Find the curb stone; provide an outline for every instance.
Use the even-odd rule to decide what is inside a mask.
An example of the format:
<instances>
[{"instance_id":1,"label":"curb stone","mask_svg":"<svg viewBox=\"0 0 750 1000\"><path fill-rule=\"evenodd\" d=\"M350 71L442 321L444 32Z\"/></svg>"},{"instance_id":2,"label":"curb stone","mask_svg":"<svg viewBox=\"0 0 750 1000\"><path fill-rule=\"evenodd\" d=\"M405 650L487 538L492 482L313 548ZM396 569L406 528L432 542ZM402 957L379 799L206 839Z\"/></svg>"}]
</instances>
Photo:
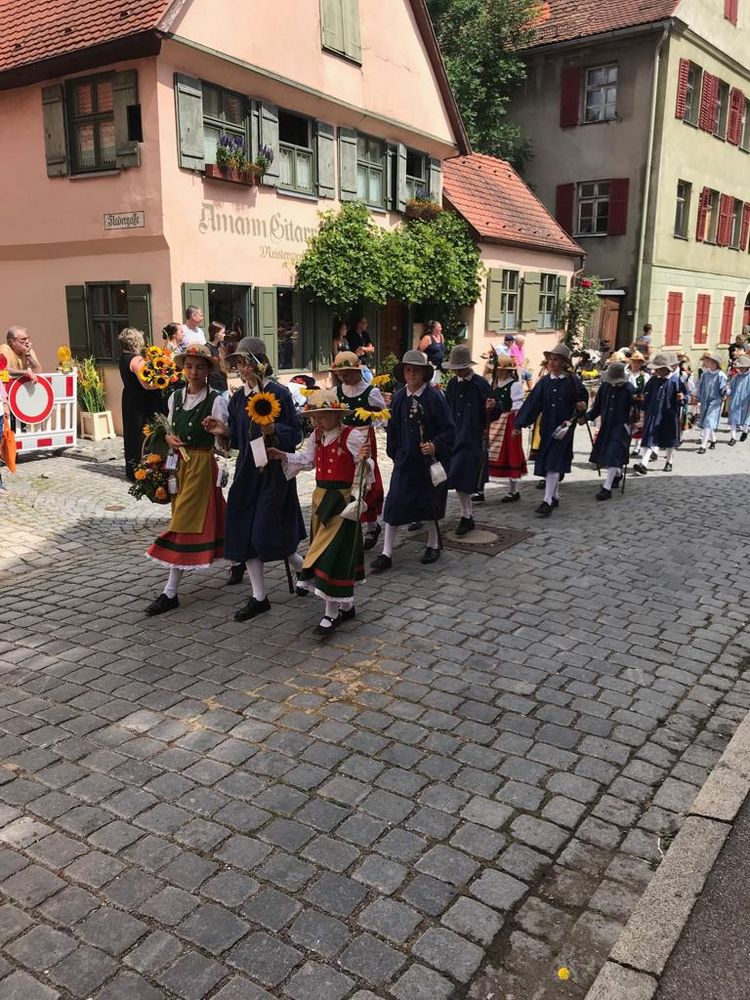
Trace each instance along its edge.
<instances>
[{"instance_id":1,"label":"curb stone","mask_svg":"<svg viewBox=\"0 0 750 1000\"><path fill-rule=\"evenodd\" d=\"M741 723L724 752L693 802L682 827L611 951L609 958L586 995L585 1000L651 1000L656 995L660 976L687 923L695 904L731 830L732 824L750 792L750 712Z\"/></svg>"}]
</instances>

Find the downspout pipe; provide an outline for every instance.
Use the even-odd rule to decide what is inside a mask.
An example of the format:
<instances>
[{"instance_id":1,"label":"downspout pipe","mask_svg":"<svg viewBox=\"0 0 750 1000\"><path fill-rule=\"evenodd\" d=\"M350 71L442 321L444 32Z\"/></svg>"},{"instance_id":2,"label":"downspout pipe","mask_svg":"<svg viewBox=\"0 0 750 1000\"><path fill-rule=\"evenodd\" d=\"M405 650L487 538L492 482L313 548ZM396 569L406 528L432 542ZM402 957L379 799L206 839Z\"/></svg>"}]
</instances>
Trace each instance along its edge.
<instances>
[{"instance_id":1,"label":"downspout pipe","mask_svg":"<svg viewBox=\"0 0 750 1000\"><path fill-rule=\"evenodd\" d=\"M633 320L634 324L633 332L635 335L635 325L638 321L642 288L643 262L648 218L656 124L657 99L660 65L664 47L671 35L674 22L670 20L665 28L655 51L653 70L651 103L645 181L644 180L643 208L639 240Z\"/></svg>"}]
</instances>

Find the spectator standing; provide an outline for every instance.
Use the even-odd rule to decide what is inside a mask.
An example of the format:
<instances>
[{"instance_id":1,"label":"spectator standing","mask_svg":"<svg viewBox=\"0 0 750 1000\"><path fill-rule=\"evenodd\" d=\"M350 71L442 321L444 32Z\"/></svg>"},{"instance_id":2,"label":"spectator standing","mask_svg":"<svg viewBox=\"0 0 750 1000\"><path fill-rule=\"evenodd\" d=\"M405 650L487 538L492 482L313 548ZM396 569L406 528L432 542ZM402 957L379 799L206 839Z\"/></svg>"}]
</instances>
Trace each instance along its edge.
<instances>
[{"instance_id":1,"label":"spectator standing","mask_svg":"<svg viewBox=\"0 0 750 1000\"><path fill-rule=\"evenodd\" d=\"M36 382L36 374L41 371L41 365L33 349L30 337L26 329L19 326L11 326L7 333L5 345L0 346L0 352L6 359L8 371L11 377L19 377L27 374L32 380Z\"/></svg>"},{"instance_id":2,"label":"spectator standing","mask_svg":"<svg viewBox=\"0 0 750 1000\"><path fill-rule=\"evenodd\" d=\"M168 323L162 330L162 335L164 342L163 346L173 356L180 352L180 340L182 333L182 325L179 323Z\"/></svg>"},{"instance_id":3,"label":"spectator standing","mask_svg":"<svg viewBox=\"0 0 750 1000\"><path fill-rule=\"evenodd\" d=\"M143 428L157 412L163 412L163 401L160 390L147 387L139 377L139 373L146 364L143 354L145 347L145 337L141 330L126 328L120 334L118 339L121 350L119 361L119 370L123 385L122 400L121 404L126 475L128 480L135 481L135 469L141 459L143 439Z\"/></svg>"},{"instance_id":4,"label":"spectator standing","mask_svg":"<svg viewBox=\"0 0 750 1000\"><path fill-rule=\"evenodd\" d=\"M334 358L340 353L350 351L348 335L348 325L344 322L338 322L335 327L332 342L332 358Z\"/></svg>"},{"instance_id":5,"label":"spectator standing","mask_svg":"<svg viewBox=\"0 0 750 1000\"><path fill-rule=\"evenodd\" d=\"M186 320L182 327L182 334L180 342L181 349L184 353L188 346L195 345L206 345L206 337L201 325L205 319L202 310L198 307L194 305L189 305L186 310Z\"/></svg>"},{"instance_id":6,"label":"spectator standing","mask_svg":"<svg viewBox=\"0 0 750 1000\"><path fill-rule=\"evenodd\" d=\"M210 388L214 389L223 394L228 393L228 382L226 373L224 369L224 360L225 354L224 343L226 335L226 329L223 324L216 322L211 322L209 326L209 337L208 348L212 356L218 360L218 367L213 369L209 374L208 383Z\"/></svg>"},{"instance_id":7,"label":"spectator standing","mask_svg":"<svg viewBox=\"0 0 750 1000\"><path fill-rule=\"evenodd\" d=\"M429 362L435 369L435 376L433 376L433 383L440 383L440 375L446 352L446 345L441 323L436 320L431 320L426 324L425 333L419 342L417 349L426 354Z\"/></svg>"}]
</instances>

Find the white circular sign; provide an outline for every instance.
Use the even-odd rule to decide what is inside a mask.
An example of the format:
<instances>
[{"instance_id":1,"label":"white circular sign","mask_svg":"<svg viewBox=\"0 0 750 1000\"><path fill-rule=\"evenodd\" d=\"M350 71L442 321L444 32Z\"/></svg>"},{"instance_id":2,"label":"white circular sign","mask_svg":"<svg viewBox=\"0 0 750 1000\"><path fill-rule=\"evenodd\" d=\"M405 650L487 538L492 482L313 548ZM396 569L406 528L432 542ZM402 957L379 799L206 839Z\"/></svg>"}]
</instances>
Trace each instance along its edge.
<instances>
[{"instance_id":1,"label":"white circular sign","mask_svg":"<svg viewBox=\"0 0 750 1000\"><path fill-rule=\"evenodd\" d=\"M10 408L13 414L22 422L28 424L34 424L42 422L50 415L54 402L54 393L50 381L43 376L38 376L35 382L28 376L24 375L12 381L8 394Z\"/></svg>"}]
</instances>

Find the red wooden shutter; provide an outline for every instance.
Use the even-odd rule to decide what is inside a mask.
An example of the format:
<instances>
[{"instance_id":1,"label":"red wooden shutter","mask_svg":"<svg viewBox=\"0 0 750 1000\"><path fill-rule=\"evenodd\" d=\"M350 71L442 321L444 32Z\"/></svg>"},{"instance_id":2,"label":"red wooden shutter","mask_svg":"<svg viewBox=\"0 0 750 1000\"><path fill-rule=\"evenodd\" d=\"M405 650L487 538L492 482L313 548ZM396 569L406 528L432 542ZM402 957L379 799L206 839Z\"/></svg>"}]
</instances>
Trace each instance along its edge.
<instances>
[{"instance_id":1,"label":"red wooden shutter","mask_svg":"<svg viewBox=\"0 0 750 1000\"><path fill-rule=\"evenodd\" d=\"M690 67L690 60L686 59L680 59L679 64L678 80L676 104L675 115L678 119L684 120L686 112L686 102L688 82Z\"/></svg>"},{"instance_id":2,"label":"red wooden shutter","mask_svg":"<svg viewBox=\"0 0 750 1000\"><path fill-rule=\"evenodd\" d=\"M667 315L665 341L665 346L674 346L680 344L681 330L681 320L683 296L682 293L670 292L668 296L667 305Z\"/></svg>"},{"instance_id":3,"label":"red wooden shutter","mask_svg":"<svg viewBox=\"0 0 750 1000\"><path fill-rule=\"evenodd\" d=\"M719 216L716 241L718 246L728 246L731 240L732 219L733 209L733 197L726 195L721 195L720 199Z\"/></svg>"},{"instance_id":4,"label":"red wooden shutter","mask_svg":"<svg viewBox=\"0 0 750 1000\"><path fill-rule=\"evenodd\" d=\"M710 314L711 296L708 294L699 294L697 298L694 337L695 344L706 344L708 337L708 326Z\"/></svg>"},{"instance_id":5,"label":"red wooden shutter","mask_svg":"<svg viewBox=\"0 0 750 1000\"><path fill-rule=\"evenodd\" d=\"M713 132L714 126L716 102L718 95L718 88L719 82L718 78L707 73L704 73L699 118L699 127L703 130L709 132Z\"/></svg>"},{"instance_id":6,"label":"red wooden shutter","mask_svg":"<svg viewBox=\"0 0 750 1000\"><path fill-rule=\"evenodd\" d=\"M738 0L725 0L724 7L724 17L736 26L738 15Z\"/></svg>"},{"instance_id":7,"label":"red wooden shutter","mask_svg":"<svg viewBox=\"0 0 750 1000\"><path fill-rule=\"evenodd\" d=\"M742 121L744 110L745 97L743 92L737 88L733 88L730 95L728 129L727 130L727 140L734 145L739 145L742 135Z\"/></svg>"},{"instance_id":8,"label":"red wooden shutter","mask_svg":"<svg viewBox=\"0 0 750 1000\"><path fill-rule=\"evenodd\" d=\"M721 344L729 344L731 341L735 307L736 301L734 297L726 296L723 301L720 341Z\"/></svg>"},{"instance_id":9,"label":"red wooden shutter","mask_svg":"<svg viewBox=\"0 0 750 1000\"><path fill-rule=\"evenodd\" d=\"M740 237L740 245L739 249L744 252L747 248L748 238L750 234L750 203L744 203L742 211L742 217Z\"/></svg>"},{"instance_id":10,"label":"red wooden shutter","mask_svg":"<svg viewBox=\"0 0 750 1000\"><path fill-rule=\"evenodd\" d=\"M711 188L705 187L701 190L698 206L696 234L696 241L705 241L708 208L711 194Z\"/></svg>"},{"instance_id":11,"label":"red wooden shutter","mask_svg":"<svg viewBox=\"0 0 750 1000\"><path fill-rule=\"evenodd\" d=\"M556 193L556 218L558 222L567 233L573 234L573 222L575 189L575 185L571 183L557 186Z\"/></svg>"},{"instance_id":12,"label":"red wooden shutter","mask_svg":"<svg viewBox=\"0 0 750 1000\"><path fill-rule=\"evenodd\" d=\"M579 117L581 94L582 70L578 67L567 67L562 69L561 78L560 111L560 124L561 128L573 127L579 124Z\"/></svg>"},{"instance_id":13,"label":"red wooden shutter","mask_svg":"<svg viewBox=\"0 0 750 1000\"><path fill-rule=\"evenodd\" d=\"M608 225L608 235L625 235L627 230L627 220L629 189L629 178L618 178L610 181L610 199Z\"/></svg>"}]
</instances>

